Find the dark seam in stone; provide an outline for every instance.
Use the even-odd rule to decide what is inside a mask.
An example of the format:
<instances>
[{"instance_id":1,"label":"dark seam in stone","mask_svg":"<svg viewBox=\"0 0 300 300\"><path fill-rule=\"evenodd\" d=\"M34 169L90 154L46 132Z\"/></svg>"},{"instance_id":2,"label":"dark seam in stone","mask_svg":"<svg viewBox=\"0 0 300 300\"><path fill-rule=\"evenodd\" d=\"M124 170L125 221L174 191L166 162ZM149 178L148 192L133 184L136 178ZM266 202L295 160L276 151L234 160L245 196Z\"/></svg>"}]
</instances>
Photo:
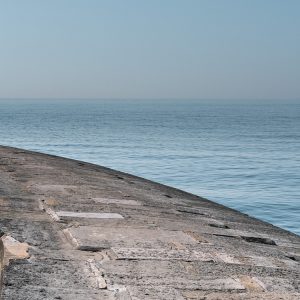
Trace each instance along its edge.
<instances>
[{"instance_id":1,"label":"dark seam in stone","mask_svg":"<svg viewBox=\"0 0 300 300\"><path fill-rule=\"evenodd\" d=\"M272 241L274 240L268 238L254 237L245 236L241 236L242 239L248 242L257 243L265 244L270 245L276 245L275 241Z\"/></svg>"}]
</instances>

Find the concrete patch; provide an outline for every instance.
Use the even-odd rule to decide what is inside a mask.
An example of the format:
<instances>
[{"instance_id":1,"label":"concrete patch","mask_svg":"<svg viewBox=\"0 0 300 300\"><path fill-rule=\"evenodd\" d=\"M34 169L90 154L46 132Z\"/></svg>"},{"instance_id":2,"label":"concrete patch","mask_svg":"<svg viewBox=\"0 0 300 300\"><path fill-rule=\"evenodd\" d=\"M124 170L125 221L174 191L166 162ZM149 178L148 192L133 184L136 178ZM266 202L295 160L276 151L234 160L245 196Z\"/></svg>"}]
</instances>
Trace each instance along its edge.
<instances>
[{"instance_id":1,"label":"concrete patch","mask_svg":"<svg viewBox=\"0 0 300 300\"><path fill-rule=\"evenodd\" d=\"M51 287L47 286L38 286L30 285L32 286L10 287L6 287L3 293L4 299L9 300L29 299L32 300L57 300L55 299L68 300L116 300L114 293L105 289L92 289L88 287L80 289L81 288L71 288L67 286L60 288Z\"/></svg>"},{"instance_id":2,"label":"concrete patch","mask_svg":"<svg viewBox=\"0 0 300 300\"><path fill-rule=\"evenodd\" d=\"M219 259L219 260L229 264L239 264L241 263L238 259L227 253L223 252L221 252L213 251L214 256Z\"/></svg>"},{"instance_id":3,"label":"concrete patch","mask_svg":"<svg viewBox=\"0 0 300 300\"><path fill-rule=\"evenodd\" d=\"M185 231L185 233L191 237L196 241L200 243L210 243L207 240L202 237L199 233L191 231Z\"/></svg>"},{"instance_id":4,"label":"concrete patch","mask_svg":"<svg viewBox=\"0 0 300 300\"><path fill-rule=\"evenodd\" d=\"M290 292L294 293L299 292L299 288L293 284L294 283L289 280L284 278L272 277L261 277L257 276L257 280L258 280L263 283L266 291L273 292L286 293ZM299 282L299 279L295 278L295 282Z\"/></svg>"},{"instance_id":5,"label":"concrete patch","mask_svg":"<svg viewBox=\"0 0 300 300\"><path fill-rule=\"evenodd\" d=\"M92 226L79 226L66 229L73 240L76 240L78 247L87 247L103 249L112 247L121 248L163 248L170 249L170 243L175 241L185 246L190 245L196 245L197 243L193 238L181 231L173 231L158 229L119 227L108 228Z\"/></svg>"},{"instance_id":6,"label":"concrete patch","mask_svg":"<svg viewBox=\"0 0 300 300\"><path fill-rule=\"evenodd\" d=\"M116 204L125 205L140 206L142 205L141 202L135 200L127 199L118 199L100 198L92 198L96 203L103 204Z\"/></svg>"},{"instance_id":7,"label":"concrete patch","mask_svg":"<svg viewBox=\"0 0 300 300\"><path fill-rule=\"evenodd\" d=\"M238 257L234 257L238 262L238 264L242 264L258 266L266 267L279 268L291 268L291 269L295 268L295 269L299 268L299 264L297 262L290 260L286 259L280 259L272 257L260 256L250 255L252 256L248 256L242 257L243 256Z\"/></svg>"},{"instance_id":8,"label":"concrete patch","mask_svg":"<svg viewBox=\"0 0 300 300\"><path fill-rule=\"evenodd\" d=\"M53 184L47 184L43 185L41 184L37 184L33 186L35 187L35 188L46 191L64 191L65 189L78 188L76 185L69 185Z\"/></svg>"},{"instance_id":9,"label":"concrete patch","mask_svg":"<svg viewBox=\"0 0 300 300\"><path fill-rule=\"evenodd\" d=\"M252 277L244 275L245 276L241 276L237 279L242 283L240 284L244 285L247 290L247 291L252 292L257 292L255 293L263 292L265 291L265 287L263 283L258 279L256 277Z\"/></svg>"},{"instance_id":10,"label":"concrete patch","mask_svg":"<svg viewBox=\"0 0 300 300\"><path fill-rule=\"evenodd\" d=\"M112 250L116 255L117 259L134 260L138 259L141 260L170 260L193 261L207 261L205 262L213 261L213 257L210 254L199 251L181 250L157 249L135 248L112 248Z\"/></svg>"},{"instance_id":11,"label":"concrete patch","mask_svg":"<svg viewBox=\"0 0 300 300\"><path fill-rule=\"evenodd\" d=\"M299 266L297 262L292 260L286 259L281 259L272 257L260 256L253 256L255 255L247 256L243 256L231 255L227 253L223 252L213 251L212 253L214 257L215 257L221 261L222 261L229 264L248 265L277 268L286 268L288 267L292 269L297 269Z\"/></svg>"},{"instance_id":12,"label":"concrete patch","mask_svg":"<svg viewBox=\"0 0 300 300\"><path fill-rule=\"evenodd\" d=\"M182 294L185 300L241 300L259 300L257 299L266 300L296 300L300 299L300 294L296 293L292 294L289 294L281 293L282 294L274 293L230 293L230 294L222 292L208 292L200 291L194 290L196 291L183 291Z\"/></svg>"},{"instance_id":13,"label":"concrete patch","mask_svg":"<svg viewBox=\"0 0 300 300\"><path fill-rule=\"evenodd\" d=\"M187 248L179 242L177 241L173 241L169 243L170 247L172 248L170 249L182 250L186 250Z\"/></svg>"},{"instance_id":14,"label":"concrete patch","mask_svg":"<svg viewBox=\"0 0 300 300\"><path fill-rule=\"evenodd\" d=\"M24 168L28 169L41 170L52 170L55 168L50 166L45 165L41 165L29 164L23 164Z\"/></svg>"},{"instance_id":15,"label":"concrete patch","mask_svg":"<svg viewBox=\"0 0 300 300\"><path fill-rule=\"evenodd\" d=\"M155 277L145 277L137 278L135 285L136 286L142 287L146 289L150 287L172 288L179 289L177 290L184 289L208 291L232 291L245 292L246 290L244 286L239 282L230 277L212 278L194 280L182 278L177 278L179 277L175 276L166 280L166 282L163 278ZM162 299L160 298L153 298L156 299ZM130 285L129 281L127 284ZM145 297L144 299L149 299Z\"/></svg>"},{"instance_id":16,"label":"concrete patch","mask_svg":"<svg viewBox=\"0 0 300 300\"><path fill-rule=\"evenodd\" d=\"M155 300L159 299L168 300L185 300L176 289L168 287L162 286L137 286L131 285L127 287L131 297L131 300Z\"/></svg>"},{"instance_id":17,"label":"concrete patch","mask_svg":"<svg viewBox=\"0 0 300 300\"><path fill-rule=\"evenodd\" d=\"M56 212L56 213L58 217L80 218L97 219L123 219L123 216L117 213L95 213L79 212L61 211Z\"/></svg>"},{"instance_id":18,"label":"concrete patch","mask_svg":"<svg viewBox=\"0 0 300 300\"><path fill-rule=\"evenodd\" d=\"M72 185L67 185L51 184L47 184L43 185L39 184L36 184L28 186L29 190L37 191L43 193L48 194L46 193L51 193L63 195L68 195L72 193L74 193L74 191L78 189L78 186Z\"/></svg>"}]
</instances>

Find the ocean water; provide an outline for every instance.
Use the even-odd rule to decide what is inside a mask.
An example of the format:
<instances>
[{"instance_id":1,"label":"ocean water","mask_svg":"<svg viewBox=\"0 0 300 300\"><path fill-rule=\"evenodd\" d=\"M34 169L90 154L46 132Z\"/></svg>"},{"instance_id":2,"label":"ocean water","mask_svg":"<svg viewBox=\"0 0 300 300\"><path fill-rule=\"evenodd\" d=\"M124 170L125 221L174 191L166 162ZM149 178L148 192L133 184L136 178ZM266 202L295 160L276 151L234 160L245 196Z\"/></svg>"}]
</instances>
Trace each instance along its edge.
<instances>
[{"instance_id":1,"label":"ocean water","mask_svg":"<svg viewBox=\"0 0 300 300\"><path fill-rule=\"evenodd\" d=\"M95 163L140 176L179 188L210 199L294 232L300 234L300 102L274 101L263 102L253 101L140 100L0 100L0 144L34 150Z\"/></svg>"}]
</instances>

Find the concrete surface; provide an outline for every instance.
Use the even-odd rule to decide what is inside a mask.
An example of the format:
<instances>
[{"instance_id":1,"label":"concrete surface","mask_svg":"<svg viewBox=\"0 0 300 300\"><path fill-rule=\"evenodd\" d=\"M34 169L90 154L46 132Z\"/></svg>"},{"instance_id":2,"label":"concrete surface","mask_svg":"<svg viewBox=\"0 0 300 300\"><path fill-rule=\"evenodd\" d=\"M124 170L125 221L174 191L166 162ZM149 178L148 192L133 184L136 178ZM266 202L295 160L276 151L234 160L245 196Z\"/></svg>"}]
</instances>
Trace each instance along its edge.
<instances>
[{"instance_id":1,"label":"concrete surface","mask_svg":"<svg viewBox=\"0 0 300 300\"><path fill-rule=\"evenodd\" d=\"M1 299L2 289L3 276L4 264L4 247L1 237L0 239L0 297Z\"/></svg>"},{"instance_id":2,"label":"concrete surface","mask_svg":"<svg viewBox=\"0 0 300 300\"><path fill-rule=\"evenodd\" d=\"M20 300L55 299L75 300L98 299L104 300L171 299L187 300L198 299L300 299L299 284L300 237L261 221L194 195L127 174L83 162L6 147L0 147L0 260L1 275L4 268L2 299ZM4 259L1 258L4 249Z\"/></svg>"}]
</instances>

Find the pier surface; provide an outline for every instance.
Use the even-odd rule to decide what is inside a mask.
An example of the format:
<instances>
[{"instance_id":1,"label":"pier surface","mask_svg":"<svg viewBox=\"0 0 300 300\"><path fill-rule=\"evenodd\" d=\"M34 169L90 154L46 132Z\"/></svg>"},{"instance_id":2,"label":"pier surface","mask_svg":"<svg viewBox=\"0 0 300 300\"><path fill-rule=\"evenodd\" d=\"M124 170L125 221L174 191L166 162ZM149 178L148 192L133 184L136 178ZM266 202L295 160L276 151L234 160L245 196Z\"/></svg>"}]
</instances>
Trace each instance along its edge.
<instances>
[{"instance_id":1,"label":"pier surface","mask_svg":"<svg viewBox=\"0 0 300 300\"><path fill-rule=\"evenodd\" d=\"M0 147L0 237L0 266L3 277L2 290L2 299L20 300L27 299L103 300L172 299L186 300L201 299L300 299L299 284L300 237L254 218L194 195L127 174L83 162L6 147ZM1 257L4 248L4 257Z\"/></svg>"}]
</instances>

